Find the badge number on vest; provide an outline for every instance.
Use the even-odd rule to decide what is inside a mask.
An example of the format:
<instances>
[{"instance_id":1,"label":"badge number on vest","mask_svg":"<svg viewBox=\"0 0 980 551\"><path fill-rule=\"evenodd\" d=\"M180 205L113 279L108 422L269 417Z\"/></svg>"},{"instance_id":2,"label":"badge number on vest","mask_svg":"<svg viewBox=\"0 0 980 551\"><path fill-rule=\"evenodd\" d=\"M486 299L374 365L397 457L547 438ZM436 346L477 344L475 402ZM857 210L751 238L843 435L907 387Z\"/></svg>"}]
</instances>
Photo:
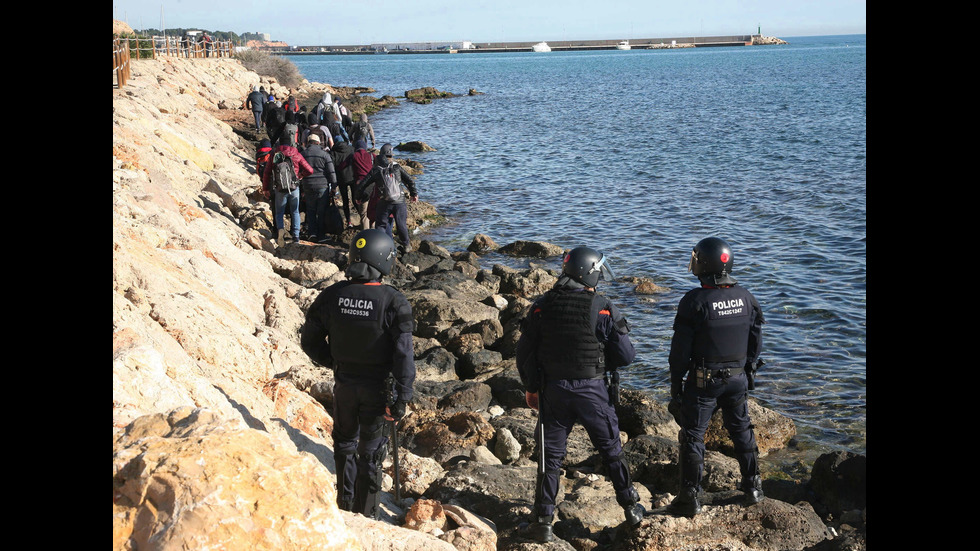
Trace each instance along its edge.
<instances>
[{"instance_id":1,"label":"badge number on vest","mask_svg":"<svg viewBox=\"0 0 980 551\"><path fill-rule=\"evenodd\" d=\"M338 298L338 305L339 311L342 316L350 319L369 320L374 320L378 319L376 300L371 299L344 297L342 296Z\"/></svg>"},{"instance_id":2,"label":"badge number on vest","mask_svg":"<svg viewBox=\"0 0 980 551\"><path fill-rule=\"evenodd\" d=\"M743 299L738 298L736 299L711 302L711 318L716 319L724 317L739 316L747 314Z\"/></svg>"}]
</instances>

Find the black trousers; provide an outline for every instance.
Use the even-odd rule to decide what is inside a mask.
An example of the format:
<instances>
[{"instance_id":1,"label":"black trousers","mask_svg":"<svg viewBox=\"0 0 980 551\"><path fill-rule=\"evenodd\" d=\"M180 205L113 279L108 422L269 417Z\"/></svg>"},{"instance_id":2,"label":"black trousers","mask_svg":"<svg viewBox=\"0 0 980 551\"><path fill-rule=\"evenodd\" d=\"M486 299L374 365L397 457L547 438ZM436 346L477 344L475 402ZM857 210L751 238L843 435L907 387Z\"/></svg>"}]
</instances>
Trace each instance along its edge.
<instances>
[{"instance_id":1,"label":"black trousers","mask_svg":"<svg viewBox=\"0 0 980 551\"><path fill-rule=\"evenodd\" d=\"M748 411L747 394L747 380L743 372L731 377L709 379L703 389L697 388L692 372L685 384L682 407L684 422L681 433L680 453L682 457L682 486L692 486L700 491L705 451L704 436L712 416L717 409L722 409L723 423L730 435L743 479L758 474L757 445Z\"/></svg>"},{"instance_id":2,"label":"black trousers","mask_svg":"<svg viewBox=\"0 0 980 551\"><path fill-rule=\"evenodd\" d=\"M383 381L367 381L347 377L338 372L335 376L334 395L334 427L332 433L338 481L338 504L352 503L353 511L374 517L374 501L380 489L380 471L387 448L387 437L384 433L385 398Z\"/></svg>"},{"instance_id":3,"label":"black trousers","mask_svg":"<svg viewBox=\"0 0 980 551\"><path fill-rule=\"evenodd\" d=\"M608 469L618 502L624 506L631 502L632 484L627 464L621 459L622 447L616 410L609 402L608 392L603 379L566 379L548 382L543 392L541 409L544 420L545 474L539 478L535 502L535 515L540 516L551 516L554 512L561 466L566 454L567 439L576 422L583 426Z\"/></svg>"}]
</instances>

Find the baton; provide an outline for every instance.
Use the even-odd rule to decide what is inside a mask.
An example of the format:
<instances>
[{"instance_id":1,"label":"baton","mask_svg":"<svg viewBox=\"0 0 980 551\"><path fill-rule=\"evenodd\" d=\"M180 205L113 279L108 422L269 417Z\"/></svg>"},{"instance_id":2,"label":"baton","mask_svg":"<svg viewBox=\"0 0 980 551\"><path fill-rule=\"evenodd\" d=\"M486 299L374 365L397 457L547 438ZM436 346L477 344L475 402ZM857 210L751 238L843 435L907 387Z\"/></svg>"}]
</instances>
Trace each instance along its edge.
<instances>
[{"instance_id":1,"label":"baton","mask_svg":"<svg viewBox=\"0 0 980 551\"><path fill-rule=\"evenodd\" d=\"M394 486L396 501L400 502L400 471L398 447L397 422L393 417L389 417L393 450ZM396 383L394 377L389 377L390 385L387 400L389 407L394 405L395 387Z\"/></svg>"}]
</instances>

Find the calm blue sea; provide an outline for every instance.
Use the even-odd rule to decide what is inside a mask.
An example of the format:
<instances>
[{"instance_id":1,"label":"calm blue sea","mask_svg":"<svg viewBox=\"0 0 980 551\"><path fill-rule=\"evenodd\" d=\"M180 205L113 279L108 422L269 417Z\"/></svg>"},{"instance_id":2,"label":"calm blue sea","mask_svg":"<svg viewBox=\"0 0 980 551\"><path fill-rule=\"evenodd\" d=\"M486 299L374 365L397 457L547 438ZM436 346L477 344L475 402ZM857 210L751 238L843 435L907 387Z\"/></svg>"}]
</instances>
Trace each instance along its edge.
<instances>
[{"instance_id":1,"label":"calm blue sea","mask_svg":"<svg viewBox=\"0 0 980 551\"><path fill-rule=\"evenodd\" d=\"M685 270L692 246L704 236L722 236L734 247L736 279L758 297L766 315L764 367L753 395L760 403L794 419L799 433L798 454L842 449L866 454L866 53L866 35L788 37L789 45L628 51L290 57L308 80L340 86L369 86L380 95L402 96L406 90L427 86L462 95L424 105L404 103L371 118L380 143L421 140L438 151L399 155L421 161L426 171L417 178L421 196L455 221L427 234L451 250L463 250L477 233L485 233L502 245L517 240L542 240L568 247L588 244L609 256L616 276L648 277L669 291L656 295L637 295L629 283L613 282L600 287L628 316L639 357L623 381L668 399L667 361L676 303L698 281ZM528 262L491 255L482 262L526 266ZM466 97L469 88L484 94ZM560 268L557 258L546 265Z\"/></svg>"}]
</instances>

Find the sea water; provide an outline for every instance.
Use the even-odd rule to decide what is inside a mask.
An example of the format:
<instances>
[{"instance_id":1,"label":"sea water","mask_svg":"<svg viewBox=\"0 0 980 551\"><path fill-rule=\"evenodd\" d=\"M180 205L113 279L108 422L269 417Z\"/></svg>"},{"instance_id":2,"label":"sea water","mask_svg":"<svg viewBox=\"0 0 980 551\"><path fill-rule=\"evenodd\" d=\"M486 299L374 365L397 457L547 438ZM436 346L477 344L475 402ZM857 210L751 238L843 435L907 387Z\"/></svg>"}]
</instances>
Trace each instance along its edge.
<instances>
[{"instance_id":1,"label":"sea water","mask_svg":"<svg viewBox=\"0 0 980 551\"><path fill-rule=\"evenodd\" d=\"M306 79L338 86L367 86L379 97L427 86L459 95L422 105L405 101L370 118L380 144L419 140L437 149L423 154L396 153L425 165L417 183L421 199L432 203L453 222L424 234L451 250L464 250L477 232L503 245L517 240L542 240L568 248L586 244L606 254L618 280L599 284L629 319L638 359L624 371L623 384L648 391L666 402L669 392L668 357L677 302L697 281L686 269L693 245L708 235L725 238L733 247L736 279L757 297L765 313L763 366L752 395L759 403L795 420L798 433L795 449L813 454L840 449L866 454L866 35L788 38L788 45L584 52L291 56ZM532 262L560 270L559 260L514 259L492 254L481 258L485 268L497 263L520 267ZM637 294L627 277L649 278L666 291L655 295Z\"/></svg>"}]
</instances>

